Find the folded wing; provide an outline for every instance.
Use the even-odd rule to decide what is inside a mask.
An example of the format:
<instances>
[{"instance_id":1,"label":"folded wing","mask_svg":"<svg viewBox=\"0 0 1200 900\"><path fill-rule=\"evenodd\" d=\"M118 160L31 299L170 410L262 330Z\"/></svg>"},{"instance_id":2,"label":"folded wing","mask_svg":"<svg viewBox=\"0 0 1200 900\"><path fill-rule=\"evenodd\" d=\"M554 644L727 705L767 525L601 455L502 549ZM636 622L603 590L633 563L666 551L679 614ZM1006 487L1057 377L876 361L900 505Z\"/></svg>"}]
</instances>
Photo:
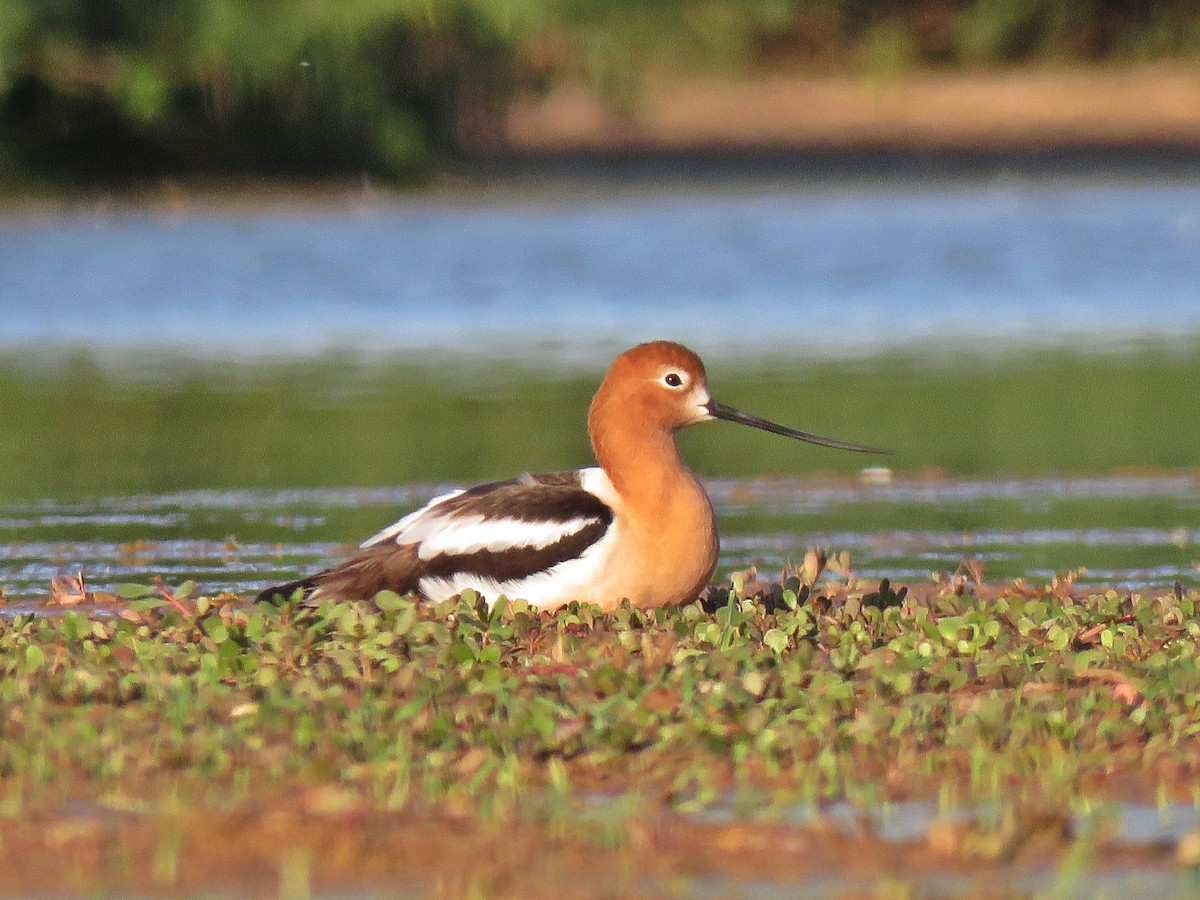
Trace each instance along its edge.
<instances>
[{"instance_id":1,"label":"folded wing","mask_svg":"<svg viewBox=\"0 0 1200 900\"><path fill-rule=\"evenodd\" d=\"M306 588L312 600L328 595L346 599L368 599L385 588L402 593L416 591L434 600L472 586L483 590L493 600L497 590L516 597L524 583L572 560L579 559L608 532L615 516L610 505L583 486L583 472L526 476L445 494L397 521L362 544L360 553L346 562L292 585Z\"/></svg>"}]
</instances>

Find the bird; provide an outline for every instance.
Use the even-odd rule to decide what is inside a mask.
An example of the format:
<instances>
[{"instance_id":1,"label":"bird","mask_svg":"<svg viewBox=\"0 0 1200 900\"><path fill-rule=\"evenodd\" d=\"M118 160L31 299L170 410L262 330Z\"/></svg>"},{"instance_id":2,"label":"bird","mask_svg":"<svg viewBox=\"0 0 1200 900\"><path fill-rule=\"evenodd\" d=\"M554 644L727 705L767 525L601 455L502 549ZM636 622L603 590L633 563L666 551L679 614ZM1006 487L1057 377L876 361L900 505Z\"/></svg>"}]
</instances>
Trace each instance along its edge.
<instances>
[{"instance_id":1,"label":"bird","mask_svg":"<svg viewBox=\"0 0 1200 900\"><path fill-rule=\"evenodd\" d=\"M597 466L564 473L529 474L441 494L363 542L356 555L321 572L261 592L260 602L301 598L310 605L326 599L364 601L386 590L439 602L472 589L491 606L502 598L524 600L531 606L549 611L576 600L610 612L626 601L639 608L679 604L696 599L711 581L718 560L719 540L715 512L702 484L682 461L674 436L683 428L713 420L725 420L826 447L862 453L888 453L882 449L827 438L790 428L720 403L710 396L705 367L698 354L678 343L653 340L618 354L591 402L586 423Z\"/></svg>"}]
</instances>

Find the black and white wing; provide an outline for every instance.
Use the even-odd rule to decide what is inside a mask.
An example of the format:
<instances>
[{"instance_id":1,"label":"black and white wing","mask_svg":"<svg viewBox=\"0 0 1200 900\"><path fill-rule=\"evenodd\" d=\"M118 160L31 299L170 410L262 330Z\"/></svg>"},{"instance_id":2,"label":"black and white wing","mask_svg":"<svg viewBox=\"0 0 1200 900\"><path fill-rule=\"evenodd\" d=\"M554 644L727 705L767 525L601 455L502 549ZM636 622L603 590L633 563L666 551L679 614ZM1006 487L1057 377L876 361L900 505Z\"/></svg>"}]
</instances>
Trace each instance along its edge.
<instances>
[{"instance_id":1,"label":"black and white wing","mask_svg":"<svg viewBox=\"0 0 1200 900\"><path fill-rule=\"evenodd\" d=\"M557 605L592 582L605 567L614 542L615 492L603 471L596 468L561 474L528 475L440 495L363 543L357 555L323 572L262 592L260 599L288 598L299 589L312 602L328 597L367 600L385 588L400 593L415 591L432 600L446 599L470 587L493 601L500 596L525 599L534 605Z\"/></svg>"},{"instance_id":2,"label":"black and white wing","mask_svg":"<svg viewBox=\"0 0 1200 900\"><path fill-rule=\"evenodd\" d=\"M598 468L569 473L532 475L482 485L437 497L425 506L409 514L362 544L362 550L373 554L388 546L414 549L415 588L431 599L451 596L470 586L493 598L501 593L514 597L525 596L561 566L585 558L610 532L614 517L614 508L595 491L602 478L601 493L606 493L607 479Z\"/></svg>"}]
</instances>

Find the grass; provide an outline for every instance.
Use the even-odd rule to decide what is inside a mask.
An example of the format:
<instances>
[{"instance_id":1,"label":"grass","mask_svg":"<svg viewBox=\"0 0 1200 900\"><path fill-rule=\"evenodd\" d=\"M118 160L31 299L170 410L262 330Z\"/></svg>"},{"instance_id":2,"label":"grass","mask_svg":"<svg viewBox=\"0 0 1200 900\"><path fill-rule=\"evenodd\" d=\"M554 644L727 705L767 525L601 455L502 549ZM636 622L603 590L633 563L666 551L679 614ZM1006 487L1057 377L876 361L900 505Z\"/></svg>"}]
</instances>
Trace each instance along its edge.
<instances>
[{"instance_id":1,"label":"grass","mask_svg":"<svg viewBox=\"0 0 1200 900\"><path fill-rule=\"evenodd\" d=\"M141 366L135 357L125 372L80 355L57 363L11 354L0 362L0 403L6 414L0 437L0 501L136 494L203 488L366 486L510 477L515 472L572 468L592 462L584 427L587 405L602 372L538 371L522 365L478 361L377 363L338 357L300 364L166 362ZM936 469L955 475L1098 473L1119 469L1195 469L1200 431L1200 346L1190 342L1083 353L1054 348L998 357L931 349L928 354L864 360L804 361L786 358L709 362L714 395L726 402L803 429L893 448L897 455L886 461L902 474ZM855 471L873 459L798 445L729 424L711 424L682 434L683 454L700 474L711 477Z\"/></svg>"},{"instance_id":2,"label":"grass","mask_svg":"<svg viewBox=\"0 0 1200 900\"><path fill-rule=\"evenodd\" d=\"M114 616L0 619L0 690L5 738L0 744L0 889L129 891L265 884L299 897L314 884L405 884L450 895L575 891L587 866L629 887L640 878L796 878L841 871L916 878L925 865L988 871L1047 860L1078 866L1068 811L1083 798L1151 798L1200 803L1196 760L1200 760L1200 593L1155 596L1081 595L1067 579L1044 587L947 582L904 590L837 575L812 590L797 577L772 587L735 578L735 589L680 608L603 614L585 607L541 615L518 602L489 609L471 595L435 606L384 593L372 603L268 606L131 587L109 600ZM780 820L785 809L843 798L864 809L913 796L995 813L975 820L934 823L925 840L893 846L865 832L849 839L819 817L804 825ZM1175 847L1141 848L1156 865L1170 864ZM735 816L707 820L694 814L733 803ZM70 846L69 867L52 866Z\"/></svg>"}]
</instances>

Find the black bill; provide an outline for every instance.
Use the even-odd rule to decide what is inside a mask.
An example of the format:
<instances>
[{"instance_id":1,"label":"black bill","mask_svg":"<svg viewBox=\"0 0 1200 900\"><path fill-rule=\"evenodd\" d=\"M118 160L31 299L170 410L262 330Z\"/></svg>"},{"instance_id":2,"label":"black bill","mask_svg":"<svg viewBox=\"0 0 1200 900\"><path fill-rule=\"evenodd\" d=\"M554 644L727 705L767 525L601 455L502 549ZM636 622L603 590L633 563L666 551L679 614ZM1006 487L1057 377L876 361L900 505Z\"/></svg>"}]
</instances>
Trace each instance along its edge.
<instances>
[{"instance_id":1,"label":"black bill","mask_svg":"<svg viewBox=\"0 0 1200 900\"><path fill-rule=\"evenodd\" d=\"M820 436L790 428L722 404L711 399L704 407L715 418L751 426L772 433L832 448L856 452L879 454L891 454L889 450L850 443Z\"/></svg>"}]
</instances>

